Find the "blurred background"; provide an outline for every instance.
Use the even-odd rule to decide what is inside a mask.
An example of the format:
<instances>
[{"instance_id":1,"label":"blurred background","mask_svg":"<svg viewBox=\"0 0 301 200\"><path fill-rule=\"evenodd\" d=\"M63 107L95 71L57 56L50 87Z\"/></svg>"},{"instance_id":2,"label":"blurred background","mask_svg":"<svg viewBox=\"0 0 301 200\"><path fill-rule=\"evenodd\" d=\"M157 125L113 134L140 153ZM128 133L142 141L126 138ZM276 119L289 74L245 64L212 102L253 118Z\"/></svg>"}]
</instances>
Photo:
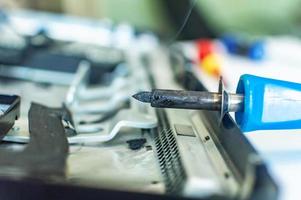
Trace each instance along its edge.
<instances>
[{"instance_id":1,"label":"blurred background","mask_svg":"<svg viewBox=\"0 0 301 200\"><path fill-rule=\"evenodd\" d=\"M253 35L280 34L289 34L300 35L301 14L299 9L301 4L301 0L293 0L289 1L283 0L276 1L270 0L260 1L262 0L248 1L226 0L221 2L217 0L204 0L200 1L188 0L175 1L171 0L100 0L87 0L83 1L69 0L54 0L50 1L44 0L0 0L0 6L3 8L24 8L76 15L95 18L99 19L108 18L116 22L128 22L140 29L148 29L159 33L167 37L181 26L191 4L195 4L190 17L181 35L182 38L188 38L205 37L219 35L225 32L234 32L238 31Z\"/></svg>"}]
</instances>

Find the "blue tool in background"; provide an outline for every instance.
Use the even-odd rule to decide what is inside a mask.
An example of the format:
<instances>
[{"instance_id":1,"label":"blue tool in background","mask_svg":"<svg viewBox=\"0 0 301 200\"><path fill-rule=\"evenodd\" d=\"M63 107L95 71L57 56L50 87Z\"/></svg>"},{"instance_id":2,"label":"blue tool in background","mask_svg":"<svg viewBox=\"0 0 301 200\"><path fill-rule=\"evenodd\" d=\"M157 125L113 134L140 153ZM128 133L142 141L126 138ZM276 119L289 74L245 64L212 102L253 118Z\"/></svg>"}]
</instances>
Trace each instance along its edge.
<instances>
[{"instance_id":1,"label":"blue tool in background","mask_svg":"<svg viewBox=\"0 0 301 200\"><path fill-rule=\"evenodd\" d=\"M284 129L296 129L301 128L301 84L290 82L266 78L246 74L241 77L237 87L237 90L236 94L226 92L223 88L222 81L220 83L219 92L215 93L211 92L199 91L162 90L155 89L150 92L145 91L138 93L132 96L138 100L146 103L150 103L152 107L190 109L199 109L219 111L222 119L225 113L231 112L235 112L235 118L237 123L244 132L259 130Z\"/></svg>"},{"instance_id":2,"label":"blue tool in background","mask_svg":"<svg viewBox=\"0 0 301 200\"><path fill-rule=\"evenodd\" d=\"M224 45L229 53L231 54L245 56L255 61L264 59L266 53L265 50L265 45L263 40L246 41L241 38L230 35L225 35L227 36L223 36L220 40Z\"/></svg>"}]
</instances>

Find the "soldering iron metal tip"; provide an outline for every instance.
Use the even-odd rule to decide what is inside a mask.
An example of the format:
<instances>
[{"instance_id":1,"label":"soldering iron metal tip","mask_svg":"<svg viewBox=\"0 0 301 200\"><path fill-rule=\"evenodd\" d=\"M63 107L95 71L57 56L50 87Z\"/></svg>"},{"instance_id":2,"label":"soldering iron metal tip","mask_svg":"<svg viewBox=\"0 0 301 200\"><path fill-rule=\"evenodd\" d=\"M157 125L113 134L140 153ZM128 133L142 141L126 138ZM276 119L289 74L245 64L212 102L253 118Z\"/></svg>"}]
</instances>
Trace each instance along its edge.
<instances>
[{"instance_id":1,"label":"soldering iron metal tip","mask_svg":"<svg viewBox=\"0 0 301 200\"><path fill-rule=\"evenodd\" d=\"M150 103L151 102L151 98L152 94L151 92L143 91L144 92L140 92L133 95L132 97L139 101L147 103Z\"/></svg>"}]
</instances>

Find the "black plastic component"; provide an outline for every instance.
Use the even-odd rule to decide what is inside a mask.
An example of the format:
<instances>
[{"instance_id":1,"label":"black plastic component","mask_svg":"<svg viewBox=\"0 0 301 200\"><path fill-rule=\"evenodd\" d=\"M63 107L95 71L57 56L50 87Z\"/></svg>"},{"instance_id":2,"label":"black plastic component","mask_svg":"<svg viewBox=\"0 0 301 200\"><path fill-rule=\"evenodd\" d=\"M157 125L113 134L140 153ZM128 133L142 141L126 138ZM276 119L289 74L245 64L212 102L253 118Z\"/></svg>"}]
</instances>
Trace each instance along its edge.
<instances>
[{"instance_id":1,"label":"black plastic component","mask_svg":"<svg viewBox=\"0 0 301 200\"><path fill-rule=\"evenodd\" d=\"M11 95L0 95L0 139L2 139L6 134L13 126L16 120L19 118L20 114L20 97L15 95L9 96Z\"/></svg>"},{"instance_id":2,"label":"black plastic component","mask_svg":"<svg viewBox=\"0 0 301 200\"><path fill-rule=\"evenodd\" d=\"M145 138L141 138L139 139L134 139L126 141L129 145L129 148L132 150L138 150L142 148L143 146L147 141Z\"/></svg>"}]
</instances>

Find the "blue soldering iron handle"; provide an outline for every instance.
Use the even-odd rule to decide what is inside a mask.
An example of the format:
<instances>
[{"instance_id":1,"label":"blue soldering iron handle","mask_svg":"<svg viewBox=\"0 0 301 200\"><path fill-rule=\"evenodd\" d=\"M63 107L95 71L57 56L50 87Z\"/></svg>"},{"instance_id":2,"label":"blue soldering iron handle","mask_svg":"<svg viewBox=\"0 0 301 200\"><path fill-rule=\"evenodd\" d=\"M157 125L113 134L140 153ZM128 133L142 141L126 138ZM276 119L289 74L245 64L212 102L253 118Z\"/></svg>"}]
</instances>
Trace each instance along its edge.
<instances>
[{"instance_id":1,"label":"blue soldering iron handle","mask_svg":"<svg viewBox=\"0 0 301 200\"><path fill-rule=\"evenodd\" d=\"M237 87L237 93L244 94L244 111L235 113L235 118L237 123L244 132L259 130L286 129L297 129L301 128L301 84L296 83L265 78L246 74L241 77Z\"/></svg>"}]
</instances>

